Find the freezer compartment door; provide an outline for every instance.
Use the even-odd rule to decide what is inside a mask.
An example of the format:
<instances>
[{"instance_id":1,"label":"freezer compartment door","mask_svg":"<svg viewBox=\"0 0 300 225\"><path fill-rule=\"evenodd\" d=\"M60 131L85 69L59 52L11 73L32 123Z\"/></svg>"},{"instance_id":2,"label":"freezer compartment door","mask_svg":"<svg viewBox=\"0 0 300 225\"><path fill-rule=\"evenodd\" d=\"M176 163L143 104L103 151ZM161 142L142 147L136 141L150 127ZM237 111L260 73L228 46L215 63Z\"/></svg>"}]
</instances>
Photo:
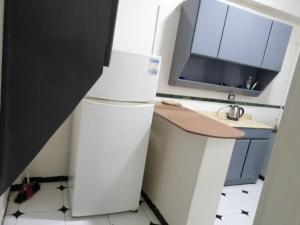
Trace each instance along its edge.
<instances>
[{"instance_id":1,"label":"freezer compartment door","mask_svg":"<svg viewBox=\"0 0 300 225\"><path fill-rule=\"evenodd\" d=\"M116 51L112 51L110 68L104 68L102 76L89 92L87 96L97 98L113 100L125 101L146 102L154 100L156 95L158 80L160 69L161 58L157 56L148 56Z\"/></svg>"},{"instance_id":2,"label":"freezer compartment door","mask_svg":"<svg viewBox=\"0 0 300 225\"><path fill-rule=\"evenodd\" d=\"M102 214L113 213L138 209L147 150L154 106L153 104L118 103L119 102L83 100L76 110L74 115L71 154L70 174L72 215L77 216L98 215Z\"/></svg>"}]
</instances>

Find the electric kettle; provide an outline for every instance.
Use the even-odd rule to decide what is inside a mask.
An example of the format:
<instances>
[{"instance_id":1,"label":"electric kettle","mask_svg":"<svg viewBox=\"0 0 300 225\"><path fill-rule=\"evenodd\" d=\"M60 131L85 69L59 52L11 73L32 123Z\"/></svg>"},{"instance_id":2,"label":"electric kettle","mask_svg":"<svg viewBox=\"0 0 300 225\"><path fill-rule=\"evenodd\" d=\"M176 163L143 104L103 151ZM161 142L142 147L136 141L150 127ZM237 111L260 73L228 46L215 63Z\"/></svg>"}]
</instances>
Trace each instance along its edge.
<instances>
[{"instance_id":1,"label":"electric kettle","mask_svg":"<svg viewBox=\"0 0 300 225\"><path fill-rule=\"evenodd\" d=\"M234 105L230 105L229 107L230 109L228 113L227 112L227 117L228 119L237 121L243 116L245 112L244 108L241 107L236 104Z\"/></svg>"}]
</instances>

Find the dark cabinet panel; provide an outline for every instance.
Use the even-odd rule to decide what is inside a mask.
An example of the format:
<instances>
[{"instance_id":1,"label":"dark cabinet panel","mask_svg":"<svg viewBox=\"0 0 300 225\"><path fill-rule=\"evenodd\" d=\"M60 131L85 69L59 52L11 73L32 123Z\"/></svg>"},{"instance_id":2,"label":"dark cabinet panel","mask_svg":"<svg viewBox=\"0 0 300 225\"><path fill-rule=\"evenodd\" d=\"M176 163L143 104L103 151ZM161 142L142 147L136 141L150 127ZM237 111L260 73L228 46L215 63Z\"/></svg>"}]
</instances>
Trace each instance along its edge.
<instances>
[{"instance_id":1,"label":"dark cabinet panel","mask_svg":"<svg viewBox=\"0 0 300 225\"><path fill-rule=\"evenodd\" d=\"M202 0L200 6L194 35L193 40L191 52L193 54L197 54L217 58L219 48L220 44L228 6L227 4L218 1L212 0Z\"/></svg>"},{"instance_id":2,"label":"dark cabinet panel","mask_svg":"<svg viewBox=\"0 0 300 225\"><path fill-rule=\"evenodd\" d=\"M257 67L261 67L262 62L267 43L271 28L272 21L244 10L234 7L229 7L228 13L225 25L219 53L218 58L221 59L246 65Z\"/></svg>"},{"instance_id":3,"label":"dark cabinet panel","mask_svg":"<svg viewBox=\"0 0 300 225\"><path fill-rule=\"evenodd\" d=\"M240 179L242 170L243 170L243 166L246 158L247 152L250 142L250 140L237 140L234 147L230 163L226 179L226 181L225 185L228 185L235 181Z\"/></svg>"},{"instance_id":4,"label":"dark cabinet panel","mask_svg":"<svg viewBox=\"0 0 300 225\"><path fill-rule=\"evenodd\" d=\"M243 128L242 131L245 132L245 136L241 139L236 141L233 151L227 175L225 183L225 186L231 185L235 185L255 183L263 170L264 164L267 163L266 160L272 141L272 130L268 129L257 129Z\"/></svg>"},{"instance_id":5,"label":"dark cabinet panel","mask_svg":"<svg viewBox=\"0 0 300 225\"><path fill-rule=\"evenodd\" d=\"M284 58L290 38L293 27L279 22L274 21L272 27L269 40L268 43L263 61L262 66L265 69L269 69L275 71L280 71L281 69Z\"/></svg>"},{"instance_id":6,"label":"dark cabinet panel","mask_svg":"<svg viewBox=\"0 0 300 225\"><path fill-rule=\"evenodd\" d=\"M83 1L79 0L53 0L49 1L31 0L22 1L16 0L5 0L3 65L1 97L0 136L0 195L7 189L39 152L56 130L72 112L76 106L98 79L102 73L103 66L109 64L111 46L113 38L115 17L117 12L117 0L108 0L104 1L96 0Z\"/></svg>"},{"instance_id":7,"label":"dark cabinet panel","mask_svg":"<svg viewBox=\"0 0 300 225\"><path fill-rule=\"evenodd\" d=\"M251 140L249 148L246 159L241 178L250 180L254 179L254 180L258 178L259 175L264 162L265 157L267 152L269 148L270 141L268 140Z\"/></svg>"}]
</instances>

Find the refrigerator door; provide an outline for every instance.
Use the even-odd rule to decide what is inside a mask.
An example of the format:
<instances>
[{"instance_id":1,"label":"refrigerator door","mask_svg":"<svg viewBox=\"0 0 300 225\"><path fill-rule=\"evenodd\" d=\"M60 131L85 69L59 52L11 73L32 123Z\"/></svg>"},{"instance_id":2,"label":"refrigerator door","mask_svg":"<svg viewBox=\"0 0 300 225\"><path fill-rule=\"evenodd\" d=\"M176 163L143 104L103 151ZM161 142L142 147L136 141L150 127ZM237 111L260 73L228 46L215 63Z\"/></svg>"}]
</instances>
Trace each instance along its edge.
<instances>
[{"instance_id":1,"label":"refrigerator door","mask_svg":"<svg viewBox=\"0 0 300 225\"><path fill-rule=\"evenodd\" d=\"M143 102L154 101L157 89L158 79L160 68L161 58L157 56L147 56L123 52L113 50L111 58L111 63L109 68L104 68L102 76L89 92L87 96L89 97L112 100L124 101Z\"/></svg>"},{"instance_id":2,"label":"refrigerator door","mask_svg":"<svg viewBox=\"0 0 300 225\"><path fill-rule=\"evenodd\" d=\"M70 174L70 194L72 213L73 216L81 216L96 215L126 211L138 209L145 163L150 130L154 106L153 104L146 104L104 101L97 101L84 99L75 111L73 119L73 127L71 151Z\"/></svg>"},{"instance_id":3,"label":"refrigerator door","mask_svg":"<svg viewBox=\"0 0 300 225\"><path fill-rule=\"evenodd\" d=\"M117 10L117 0L90 0L86 1L80 0L28 0L24 1L14 0L5 0L3 64L1 98L0 143L0 194L7 189L39 152L56 130L70 114L100 76L102 72L103 65L108 65L109 61L114 29L114 22Z\"/></svg>"}]
</instances>

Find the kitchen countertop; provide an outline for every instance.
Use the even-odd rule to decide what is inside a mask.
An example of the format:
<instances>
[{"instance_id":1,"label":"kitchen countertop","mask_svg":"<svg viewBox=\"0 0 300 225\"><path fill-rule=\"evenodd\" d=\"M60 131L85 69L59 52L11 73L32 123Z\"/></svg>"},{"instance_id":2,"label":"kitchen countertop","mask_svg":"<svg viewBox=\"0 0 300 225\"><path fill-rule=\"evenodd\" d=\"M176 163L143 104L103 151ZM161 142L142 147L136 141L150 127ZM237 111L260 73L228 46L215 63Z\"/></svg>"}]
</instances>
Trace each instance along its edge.
<instances>
[{"instance_id":1,"label":"kitchen countertop","mask_svg":"<svg viewBox=\"0 0 300 225\"><path fill-rule=\"evenodd\" d=\"M253 120L251 115L250 114L246 114L241 118L237 121L230 120L226 118L226 113L224 112L220 112L218 117L217 112L198 111L197 110L198 113L206 116L217 121L232 127L239 128L243 128L262 129L274 129L274 128L263 123Z\"/></svg>"},{"instance_id":2,"label":"kitchen countertop","mask_svg":"<svg viewBox=\"0 0 300 225\"><path fill-rule=\"evenodd\" d=\"M176 126L185 131L191 133L204 136L218 138L237 139L243 137L244 133L239 130L218 121L202 114L180 106L176 106L166 105L160 103L156 103L154 112Z\"/></svg>"}]
</instances>

